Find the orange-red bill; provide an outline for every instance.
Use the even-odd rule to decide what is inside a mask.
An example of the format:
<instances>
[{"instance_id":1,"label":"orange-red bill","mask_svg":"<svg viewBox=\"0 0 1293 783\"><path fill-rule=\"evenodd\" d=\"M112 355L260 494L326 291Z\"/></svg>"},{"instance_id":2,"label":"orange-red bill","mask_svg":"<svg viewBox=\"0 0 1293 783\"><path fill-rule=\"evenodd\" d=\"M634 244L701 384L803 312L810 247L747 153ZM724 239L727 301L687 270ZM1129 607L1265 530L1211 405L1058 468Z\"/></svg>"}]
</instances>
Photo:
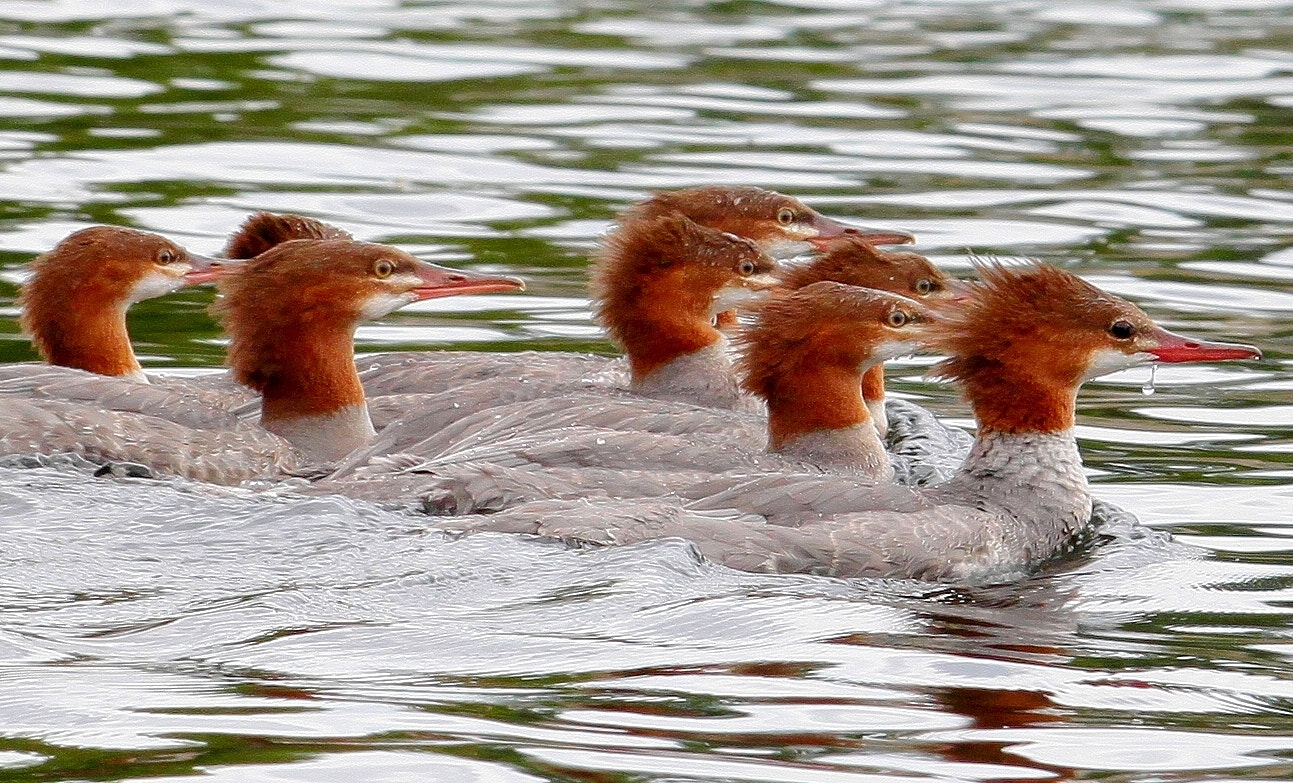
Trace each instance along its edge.
<instances>
[{"instance_id":1,"label":"orange-red bill","mask_svg":"<svg viewBox=\"0 0 1293 783\"><path fill-rule=\"evenodd\" d=\"M1172 333L1162 329L1157 329L1154 336L1159 341L1156 346L1145 350L1158 361L1168 363L1253 359L1261 359L1262 351L1250 345L1203 341Z\"/></svg>"},{"instance_id":2,"label":"orange-red bill","mask_svg":"<svg viewBox=\"0 0 1293 783\"><path fill-rule=\"evenodd\" d=\"M184 258L191 264L191 270L185 274L183 278L186 285L195 285L212 282L219 279L228 272L230 268L239 264L241 260L222 259L199 255L187 251Z\"/></svg>"},{"instance_id":3,"label":"orange-red bill","mask_svg":"<svg viewBox=\"0 0 1293 783\"><path fill-rule=\"evenodd\" d=\"M872 229L847 225L826 217L818 215L813 222L818 231L817 235L807 240L821 250L826 250L832 240L845 235L857 236L870 245L897 245L914 243L915 237L910 233L893 229Z\"/></svg>"},{"instance_id":4,"label":"orange-red bill","mask_svg":"<svg viewBox=\"0 0 1293 783\"><path fill-rule=\"evenodd\" d=\"M469 294L498 293L525 290L525 283L517 278L507 276L487 275L442 267L424 262L418 265L417 274L423 284L414 289L419 300Z\"/></svg>"}]
</instances>

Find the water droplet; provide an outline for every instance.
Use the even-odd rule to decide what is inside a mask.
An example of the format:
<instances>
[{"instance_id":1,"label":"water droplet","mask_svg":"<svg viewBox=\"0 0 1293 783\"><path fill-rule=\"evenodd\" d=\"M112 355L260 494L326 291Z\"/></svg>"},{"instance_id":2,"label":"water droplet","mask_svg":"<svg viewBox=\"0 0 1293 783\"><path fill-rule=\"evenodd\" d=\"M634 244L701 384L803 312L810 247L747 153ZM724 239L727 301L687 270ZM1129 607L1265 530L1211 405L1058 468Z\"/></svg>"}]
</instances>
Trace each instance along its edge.
<instances>
[{"instance_id":1,"label":"water droplet","mask_svg":"<svg viewBox=\"0 0 1293 783\"><path fill-rule=\"evenodd\" d=\"M596 445L604 445L606 444L606 440L604 438L598 437L595 442L596 442Z\"/></svg>"},{"instance_id":2,"label":"water droplet","mask_svg":"<svg viewBox=\"0 0 1293 783\"><path fill-rule=\"evenodd\" d=\"M1145 383L1141 388L1142 393L1147 396L1153 395L1155 391L1154 383L1156 374L1157 364L1151 364L1151 371L1149 377Z\"/></svg>"}]
</instances>

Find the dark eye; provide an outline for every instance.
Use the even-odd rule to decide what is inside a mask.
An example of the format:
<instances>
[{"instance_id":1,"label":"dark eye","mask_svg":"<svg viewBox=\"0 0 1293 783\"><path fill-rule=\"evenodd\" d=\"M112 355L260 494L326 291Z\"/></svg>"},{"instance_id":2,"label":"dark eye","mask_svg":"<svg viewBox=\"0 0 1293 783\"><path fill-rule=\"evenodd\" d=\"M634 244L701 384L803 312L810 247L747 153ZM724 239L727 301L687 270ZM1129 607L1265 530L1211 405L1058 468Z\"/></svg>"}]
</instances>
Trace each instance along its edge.
<instances>
[{"instance_id":1,"label":"dark eye","mask_svg":"<svg viewBox=\"0 0 1293 783\"><path fill-rule=\"evenodd\" d=\"M1135 326L1127 320L1117 320L1109 328L1109 333L1117 339L1122 340L1130 339L1136 332Z\"/></svg>"},{"instance_id":2,"label":"dark eye","mask_svg":"<svg viewBox=\"0 0 1293 783\"><path fill-rule=\"evenodd\" d=\"M796 221L796 214L794 210L790 208L782 208L777 215L777 220L781 225L786 226L790 225Z\"/></svg>"},{"instance_id":3,"label":"dark eye","mask_svg":"<svg viewBox=\"0 0 1293 783\"><path fill-rule=\"evenodd\" d=\"M909 320L908 314L900 310L892 310L887 317L887 322L890 327L899 328L907 324Z\"/></svg>"},{"instance_id":4,"label":"dark eye","mask_svg":"<svg viewBox=\"0 0 1293 783\"><path fill-rule=\"evenodd\" d=\"M936 288L932 280L923 277L922 279L918 280L915 286L916 292L922 296L930 294Z\"/></svg>"},{"instance_id":5,"label":"dark eye","mask_svg":"<svg viewBox=\"0 0 1293 783\"><path fill-rule=\"evenodd\" d=\"M390 276L394 270L394 264L387 260L379 260L374 264L373 273L376 277L384 279Z\"/></svg>"},{"instance_id":6,"label":"dark eye","mask_svg":"<svg viewBox=\"0 0 1293 783\"><path fill-rule=\"evenodd\" d=\"M163 249L157 254L157 264L162 265L169 265L175 261L176 255L173 250Z\"/></svg>"},{"instance_id":7,"label":"dark eye","mask_svg":"<svg viewBox=\"0 0 1293 783\"><path fill-rule=\"evenodd\" d=\"M740 263L739 268L739 273L743 276L748 276L754 274L757 268L755 262L751 260L745 260Z\"/></svg>"}]
</instances>

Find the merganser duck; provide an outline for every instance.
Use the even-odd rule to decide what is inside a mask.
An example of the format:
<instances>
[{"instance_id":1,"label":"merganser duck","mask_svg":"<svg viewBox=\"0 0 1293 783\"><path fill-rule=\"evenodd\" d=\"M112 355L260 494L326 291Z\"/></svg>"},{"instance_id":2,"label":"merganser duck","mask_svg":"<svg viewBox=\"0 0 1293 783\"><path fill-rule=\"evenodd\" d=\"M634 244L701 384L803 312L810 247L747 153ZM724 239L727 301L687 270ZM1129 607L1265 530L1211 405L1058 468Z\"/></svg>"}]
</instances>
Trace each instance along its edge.
<instances>
[{"instance_id":1,"label":"merganser duck","mask_svg":"<svg viewBox=\"0 0 1293 783\"><path fill-rule=\"evenodd\" d=\"M924 257L915 253L883 251L858 236L842 236L821 244L824 254L808 263L782 265L777 273L786 289L795 289L823 279L897 293L919 301L937 302L958 297L963 290L962 284L949 276ZM900 484L921 485L939 483L954 474L969 451L973 438L964 430L944 424L928 411L911 401L886 398L883 363L876 363L862 377L863 399L870 412L872 421L899 471L896 477ZM891 419L898 424L891 431Z\"/></svg>"},{"instance_id":2,"label":"merganser duck","mask_svg":"<svg viewBox=\"0 0 1293 783\"><path fill-rule=\"evenodd\" d=\"M126 310L135 302L171 292L185 285L212 282L228 268L230 262L189 253L163 236L121 227L97 226L74 233L32 263L33 275L20 294L21 324L49 366L17 364L0 367L0 395L33 399L46 399L91 406L91 410L106 409L162 416L184 426L209 427L232 425L236 418L230 413L253 398L240 387L221 378L197 379L151 377L145 375L133 351L126 327Z\"/></svg>"},{"instance_id":3,"label":"merganser duck","mask_svg":"<svg viewBox=\"0 0 1293 783\"><path fill-rule=\"evenodd\" d=\"M1083 381L1114 370L1150 362L1190 362L1260 358L1261 352L1251 346L1199 341L1166 332L1137 307L1055 267L1038 264L1015 268L980 262L980 280L960 303L942 308L928 338L932 346L950 354L933 372L960 385L980 425L973 450L958 473L944 484L923 490L857 481L848 477L795 474L722 477L652 501L595 498L581 501L541 501L486 515L453 518L442 525L453 531L488 530L531 533L585 543L622 544L673 536L690 539L708 558L742 570L978 582L1009 578L1071 546L1088 525L1093 504L1074 436L1076 391Z\"/></svg>"},{"instance_id":4,"label":"merganser duck","mask_svg":"<svg viewBox=\"0 0 1293 783\"><path fill-rule=\"evenodd\" d=\"M212 281L220 272L220 261L188 252L168 239L152 233L114 226L94 226L73 233L31 263L32 278L23 286L18 301L21 310L20 325L47 364L84 370L92 373L149 382L133 350L127 330L126 312L133 303L167 294L182 287Z\"/></svg>"},{"instance_id":5,"label":"merganser duck","mask_svg":"<svg viewBox=\"0 0 1293 783\"><path fill-rule=\"evenodd\" d=\"M55 399L0 398L0 454L69 451L98 461L138 463L163 473L226 484L281 475L304 465L335 460L373 435L353 359L353 334L359 322L384 315L412 301L459 294L518 290L524 285L514 278L479 275L429 264L393 248L340 239L292 241L280 244L242 265L230 268L218 282L224 297L215 307L230 336L229 363L237 380L263 394L260 426L232 417L213 427L190 426L140 411L103 410L92 405Z\"/></svg>"},{"instance_id":6,"label":"merganser duck","mask_svg":"<svg viewBox=\"0 0 1293 783\"><path fill-rule=\"evenodd\" d=\"M848 227L815 212L798 200L761 188L712 186L661 193L629 210L619 221L619 230L608 235L595 262L591 284L597 320L624 349L630 364L632 389L647 396L685 401L713 407L734 408L742 401L725 349L719 316L742 302L722 296L722 288L703 300L700 293L714 290L680 278L678 269L696 268L673 262L663 270L651 256L653 251L671 246L681 249L693 243L663 237L650 229L673 216L684 216L697 223L750 239L770 258L783 258L801 254L844 237L861 244L898 244L912 241L911 235L901 232L877 232Z\"/></svg>"},{"instance_id":7,"label":"merganser duck","mask_svg":"<svg viewBox=\"0 0 1293 783\"><path fill-rule=\"evenodd\" d=\"M863 236L846 235L821 243L823 254L812 262L782 266L778 272L784 288L794 290L821 280L827 280L899 294L919 301L947 299L956 296L961 285L923 256L912 252L883 252ZM882 362L870 368L862 378L863 398L881 438L887 435L888 418L885 408L884 368Z\"/></svg>"},{"instance_id":8,"label":"merganser duck","mask_svg":"<svg viewBox=\"0 0 1293 783\"><path fill-rule=\"evenodd\" d=\"M781 261L822 249L824 244L845 236L856 237L872 245L910 244L915 240L908 232L851 227L817 213L799 200L774 191L748 186L701 186L657 194L623 213L619 222L636 219L650 219L675 212L686 215L697 222L755 240L764 252ZM714 325L722 330L737 325L737 310L729 309L715 313Z\"/></svg>"},{"instance_id":9,"label":"merganser duck","mask_svg":"<svg viewBox=\"0 0 1293 783\"><path fill-rule=\"evenodd\" d=\"M668 400L643 400L626 393L548 397L482 411L455 421L438 421L439 432L397 453L334 477L328 489L391 503L414 496L437 511L494 510L529 499L609 494L623 497L653 494L728 472L829 470L875 481L889 480L893 470L861 396L860 380L867 367L916 348L932 314L917 302L892 294L823 280L760 305L751 327L739 335L739 365L747 389L768 403L767 423L734 411L709 409ZM607 471L632 471L632 480L602 487ZM554 471L548 484L534 480L534 470ZM418 419L422 432L434 426L426 413ZM389 432L373 441L378 450Z\"/></svg>"},{"instance_id":10,"label":"merganser duck","mask_svg":"<svg viewBox=\"0 0 1293 783\"><path fill-rule=\"evenodd\" d=\"M873 478L891 480L893 472L866 399L862 379L889 358L918 350L920 338L932 316L916 302L897 295L832 281L821 281L801 287L760 307L752 324L738 335L738 371L743 388L763 400L767 406L768 450L792 454L820 467L855 467Z\"/></svg>"},{"instance_id":11,"label":"merganser duck","mask_svg":"<svg viewBox=\"0 0 1293 783\"><path fill-rule=\"evenodd\" d=\"M304 240L280 243L243 264L236 273L224 276L218 284L222 297L213 308L230 337L228 363L237 381L261 393L261 426L282 436L315 460L334 460L365 444L375 434L353 359L354 332L361 321L377 319L411 302L453 295L521 290L525 286L517 278L481 275L432 265L395 248L345 239ZM278 290L291 295L265 295Z\"/></svg>"},{"instance_id":12,"label":"merganser duck","mask_svg":"<svg viewBox=\"0 0 1293 783\"><path fill-rule=\"evenodd\" d=\"M723 334L714 324L715 315L751 298L751 292L768 292L779 283L772 273L776 263L752 241L704 226L679 213L671 212L656 217L624 221L620 230L608 236L595 263L590 285L595 303L595 318L624 350L630 367L630 388L642 395L726 408L737 407L741 398L730 365Z\"/></svg>"}]
</instances>

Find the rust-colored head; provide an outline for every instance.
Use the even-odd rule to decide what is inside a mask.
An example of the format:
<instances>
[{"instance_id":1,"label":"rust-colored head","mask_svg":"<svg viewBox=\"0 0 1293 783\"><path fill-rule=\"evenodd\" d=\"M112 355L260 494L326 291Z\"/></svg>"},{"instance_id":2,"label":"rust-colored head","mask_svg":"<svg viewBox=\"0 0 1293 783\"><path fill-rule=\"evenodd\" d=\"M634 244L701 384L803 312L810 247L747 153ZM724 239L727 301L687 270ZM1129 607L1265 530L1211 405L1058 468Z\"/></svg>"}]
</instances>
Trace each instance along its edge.
<instances>
[{"instance_id":1,"label":"rust-colored head","mask_svg":"<svg viewBox=\"0 0 1293 783\"><path fill-rule=\"evenodd\" d=\"M98 226L77 231L31 263L32 278L24 285L19 298L21 325L47 363L113 376L140 374L141 369L131 349L125 322L125 312L134 303L169 293L183 286L208 281L220 271L214 259L190 253L168 239L152 233L114 226Z\"/></svg>"},{"instance_id":2,"label":"rust-colored head","mask_svg":"<svg viewBox=\"0 0 1293 783\"><path fill-rule=\"evenodd\" d=\"M826 280L895 293L917 300L934 300L954 297L962 290L958 281L954 280L923 256L910 252L887 252L879 249L861 237L850 235L834 239L825 246L825 253L812 261L781 267L777 272L786 288L798 289L819 281Z\"/></svg>"},{"instance_id":3,"label":"rust-colored head","mask_svg":"<svg viewBox=\"0 0 1293 783\"><path fill-rule=\"evenodd\" d=\"M777 283L771 273L776 263L748 239L701 225L678 213L669 213L649 219L626 220L617 231L607 236L595 263L591 284L597 319L629 355L635 377L640 378L670 360L715 343L721 337L712 324L714 315L761 291L768 290Z\"/></svg>"},{"instance_id":4,"label":"rust-colored head","mask_svg":"<svg viewBox=\"0 0 1293 783\"><path fill-rule=\"evenodd\" d=\"M898 295L822 280L758 306L754 321L736 340L740 349L738 368L744 389L764 399L769 405L771 446L778 449L781 442L810 431L854 426L870 419L861 396L860 381L865 369L886 359L915 350L936 317L920 303Z\"/></svg>"},{"instance_id":5,"label":"rust-colored head","mask_svg":"<svg viewBox=\"0 0 1293 783\"><path fill-rule=\"evenodd\" d=\"M1073 426L1076 391L1083 381L1118 369L1151 362L1188 362L1261 357L1258 350L1248 346L1190 340L1163 330L1135 305L1101 290L1070 273L1049 265L1004 266L998 263L977 263L980 279L961 300L939 306L945 322L932 332L929 345L951 355L934 369L935 375L957 381L964 389L982 429L1006 432L1060 432Z\"/></svg>"},{"instance_id":6,"label":"rust-colored head","mask_svg":"<svg viewBox=\"0 0 1293 783\"><path fill-rule=\"evenodd\" d=\"M265 413L284 416L326 413L346 405L363 403L363 395L353 364L353 333L361 321L381 317L413 301L460 294L523 290L523 283L513 278L483 275L431 265L393 247L341 239L288 241L274 247L236 268L219 282L222 297L212 308L231 338L227 362L240 382L265 394Z\"/></svg>"},{"instance_id":7,"label":"rust-colored head","mask_svg":"<svg viewBox=\"0 0 1293 783\"><path fill-rule=\"evenodd\" d=\"M649 219L672 213L679 213L702 225L754 240L763 251L776 258L787 258L810 251L815 243L846 235L857 236L873 244L903 244L913 242L913 237L905 232L890 230L873 230L845 225L822 215L795 198L756 187L704 186L657 194L626 212L621 221Z\"/></svg>"},{"instance_id":8,"label":"rust-colored head","mask_svg":"<svg viewBox=\"0 0 1293 783\"><path fill-rule=\"evenodd\" d=\"M963 284L949 277L923 256L910 252L885 252L859 236L848 235L835 238L823 244L824 254L808 262L781 267L778 273L787 289L799 289L824 279L898 294L920 301L932 301L955 298L965 291ZM878 430L883 434L887 429L883 408L885 395L883 366L877 363L865 373L862 382L863 397L872 407Z\"/></svg>"},{"instance_id":9,"label":"rust-colored head","mask_svg":"<svg viewBox=\"0 0 1293 783\"><path fill-rule=\"evenodd\" d=\"M278 214L266 212L260 212L249 216L230 238L223 253L224 257L230 259L248 259L253 258L284 242L299 239L354 239L350 233L313 218L291 214Z\"/></svg>"}]
</instances>

